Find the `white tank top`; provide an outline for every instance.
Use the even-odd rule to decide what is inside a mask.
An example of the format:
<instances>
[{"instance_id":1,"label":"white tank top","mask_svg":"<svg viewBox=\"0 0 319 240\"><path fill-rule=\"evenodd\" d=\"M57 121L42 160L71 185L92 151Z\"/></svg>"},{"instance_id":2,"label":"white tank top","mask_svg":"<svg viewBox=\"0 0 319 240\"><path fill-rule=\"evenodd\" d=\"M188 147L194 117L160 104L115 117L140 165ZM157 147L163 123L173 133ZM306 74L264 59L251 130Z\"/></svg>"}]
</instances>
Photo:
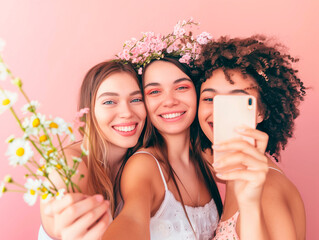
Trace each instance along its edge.
<instances>
[{"instance_id":1,"label":"white tank top","mask_svg":"<svg viewBox=\"0 0 319 240\"><path fill-rule=\"evenodd\" d=\"M185 206L189 218L192 225L191 228L186 216L181 203L175 199L173 193L169 190L159 163L158 161L150 152L140 151L135 153L136 154L143 153L151 155L155 160L158 166L163 182L165 189L165 194L164 199L155 215L150 219L150 230L151 240L184 240L188 239L205 240L212 239L219 220L217 208L213 199L201 207L197 207ZM192 226L196 234L193 233Z\"/></svg>"}]
</instances>

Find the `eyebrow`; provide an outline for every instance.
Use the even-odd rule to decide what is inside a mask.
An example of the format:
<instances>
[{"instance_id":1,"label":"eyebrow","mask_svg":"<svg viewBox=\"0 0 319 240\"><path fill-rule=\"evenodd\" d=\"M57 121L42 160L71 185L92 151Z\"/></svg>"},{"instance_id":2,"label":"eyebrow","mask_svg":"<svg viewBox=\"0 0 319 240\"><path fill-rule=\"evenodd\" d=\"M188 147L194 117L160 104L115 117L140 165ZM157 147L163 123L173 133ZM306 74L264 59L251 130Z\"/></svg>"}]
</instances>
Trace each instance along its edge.
<instances>
[{"instance_id":1,"label":"eyebrow","mask_svg":"<svg viewBox=\"0 0 319 240\"><path fill-rule=\"evenodd\" d=\"M176 84L183 81L190 81L192 83L194 82L190 79L185 77L181 78L180 78L174 81L173 84ZM151 83L147 84L144 86L144 89L150 86L160 86L160 84L156 82Z\"/></svg>"},{"instance_id":2,"label":"eyebrow","mask_svg":"<svg viewBox=\"0 0 319 240\"><path fill-rule=\"evenodd\" d=\"M98 98L98 99L105 96L119 96L119 95L118 93L110 92L105 92L101 94L100 94ZM142 94L140 90L136 90L138 91L135 91L129 94L129 96L137 95L138 94Z\"/></svg>"},{"instance_id":3,"label":"eyebrow","mask_svg":"<svg viewBox=\"0 0 319 240\"><path fill-rule=\"evenodd\" d=\"M243 89L234 89L234 90L227 92L231 94L234 93L243 93L249 95L249 94L246 90L247 88ZM219 92L212 88L206 88L204 89L203 89L201 93L208 92L214 93L218 93Z\"/></svg>"}]
</instances>

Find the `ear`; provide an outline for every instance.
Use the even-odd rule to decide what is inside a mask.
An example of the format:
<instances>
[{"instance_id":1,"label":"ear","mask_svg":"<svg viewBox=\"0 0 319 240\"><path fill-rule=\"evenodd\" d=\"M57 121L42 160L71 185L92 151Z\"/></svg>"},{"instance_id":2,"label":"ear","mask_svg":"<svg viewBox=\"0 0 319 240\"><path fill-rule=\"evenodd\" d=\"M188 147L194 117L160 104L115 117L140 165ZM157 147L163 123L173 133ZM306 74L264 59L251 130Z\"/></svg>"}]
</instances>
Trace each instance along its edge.
<instances>
[{"instance_id":1,"label":"ear","mask_svg":"<svg viewBox=\"0 0 319 240\"><path fill-rule=\"evenodd\" d=\"M261 123L264 119L264 114L260 112L258 112L256 120L257 124Z\"/></svg>"}]
</instances>

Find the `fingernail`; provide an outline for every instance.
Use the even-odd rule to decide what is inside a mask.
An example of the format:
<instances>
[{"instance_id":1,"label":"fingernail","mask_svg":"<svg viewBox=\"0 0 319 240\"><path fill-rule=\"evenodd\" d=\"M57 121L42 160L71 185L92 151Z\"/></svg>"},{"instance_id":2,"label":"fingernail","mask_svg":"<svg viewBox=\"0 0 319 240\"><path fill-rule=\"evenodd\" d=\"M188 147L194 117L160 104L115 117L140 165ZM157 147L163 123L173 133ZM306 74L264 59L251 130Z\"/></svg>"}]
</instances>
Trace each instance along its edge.
<instances>
[{"instance_id":1,"label":"fingernail","mask_svg":"<svg viewBox=\"0 0 319 240\"><path fill-rule=\"evenodd\" d=\"M220 173L216 173L217 178L218 177L222 177L222 174Z\"/></svg>"},{"instance_id":2,"label":"fingernail","mask_svg":"<svg viewBox=\"0 0 319 240\"><path fill-rule=\"evenodd\" d=\"M97 202L103 202L104 199L102 195L95 195L95 200L96 198Z\"/></svg>"}]
</instances>

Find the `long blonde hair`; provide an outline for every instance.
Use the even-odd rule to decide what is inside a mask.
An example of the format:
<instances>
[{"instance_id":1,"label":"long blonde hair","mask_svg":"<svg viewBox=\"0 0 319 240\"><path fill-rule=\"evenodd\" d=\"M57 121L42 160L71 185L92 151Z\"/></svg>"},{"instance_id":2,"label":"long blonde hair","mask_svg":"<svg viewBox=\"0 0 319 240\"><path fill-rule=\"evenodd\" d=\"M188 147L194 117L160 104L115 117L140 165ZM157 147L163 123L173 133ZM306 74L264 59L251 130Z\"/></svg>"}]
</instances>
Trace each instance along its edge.
<instances>
[{"instance_id":1,"label":"long blonde hair","mask_svg":"<svg viewBox=\"0 0 319 240\"><path fill-rule=\"evenodd\" d=\"M85 76L81 86L78 109L87 108L91 109L85 117L85 136L82 137L89 152L87 164L88 170L88 188L95 193L102 194L104 198L109 200L112 212L114 214L115 209L114 186L116 184L111 181L111 173L107 157L108 155L108 144L97 122L94 112L96 95L100 85L111 74L118 72L125 72L131 74L136 80L140 88L141 86L135 71L130 64L124 64L110 60L100 63L90 69ZM128 156L124 156L123 159Z\"/></svg>"}]
</instances>

